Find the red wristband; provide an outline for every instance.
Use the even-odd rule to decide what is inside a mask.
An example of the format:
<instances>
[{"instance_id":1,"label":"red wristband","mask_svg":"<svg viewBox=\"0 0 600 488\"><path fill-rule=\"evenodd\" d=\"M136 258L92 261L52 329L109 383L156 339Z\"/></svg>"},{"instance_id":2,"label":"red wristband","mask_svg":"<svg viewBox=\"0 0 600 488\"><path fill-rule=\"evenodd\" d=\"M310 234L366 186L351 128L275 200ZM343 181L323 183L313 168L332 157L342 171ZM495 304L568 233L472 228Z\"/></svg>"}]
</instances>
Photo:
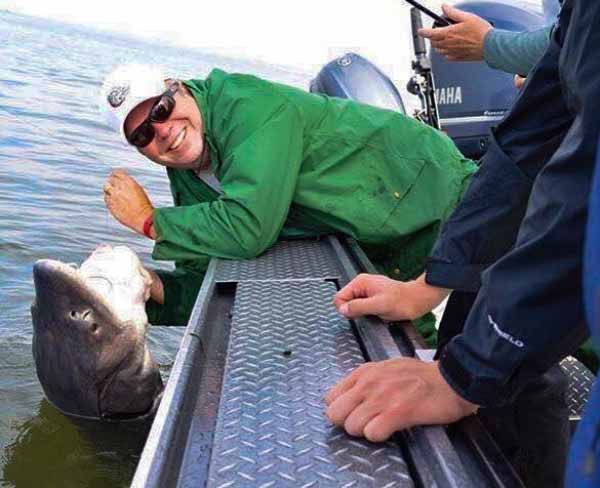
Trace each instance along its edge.
<instances>
[{"instance_id":1,"label":"red wristband","mask_svg":"<svg viewBox=\"0 0 600 488\"><path fill-rule=\"evenodd\" d=\"M151 239L153 238L150 234L150 230L153 225L153 214L151 213L147 219L145 221L143 225L143 234L147 237Z\"/></svg>"}]
</instances>

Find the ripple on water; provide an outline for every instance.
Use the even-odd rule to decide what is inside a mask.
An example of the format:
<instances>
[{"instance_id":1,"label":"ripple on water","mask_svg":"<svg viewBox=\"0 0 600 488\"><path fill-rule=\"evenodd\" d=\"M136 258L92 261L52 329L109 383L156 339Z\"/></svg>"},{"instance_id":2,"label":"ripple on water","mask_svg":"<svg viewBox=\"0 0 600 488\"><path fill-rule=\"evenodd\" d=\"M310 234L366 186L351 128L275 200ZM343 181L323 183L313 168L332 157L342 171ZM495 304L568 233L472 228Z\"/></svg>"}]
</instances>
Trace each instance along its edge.
<instances>
[{"instance_id":1,"label":"ripple on water","mask_svg":"<svg viewBox=\"0 0 600 488\"><path fill-rule=\"evenodd\" d=\"M10 87L27 86L29 84L26 82L21 80L7 79L0 79L0 85L2 85Z\"/></svg>"},{"instance_id":2,"label":"ripple on water","mask_svg":"<svg viewBox=\"0 0 600 488\"><path fill-rule=\"evenodd\" d=\"M150 261L150 243L117 223L106 211L100 191L112 167L126 168L147 190L156 206L169 206L171 202L168 182L163 168L153 164L125 145L105 125L96 111L97 94L103 77L122 60L155 63L184 78L204 76L216 65L234 71L249 72L298 85L307 85L308 75L244 61L224 60L193 51L154 45L43 20L0 12L0 216L0 379L0 485L22 487L129 486L146 434L144 429L135 430L133 425L80 424L59 413L45 401L35 373L31 348L32 327L29 309L34 294L31 268L36 259L49 258L79 263L100 243L124 244L134 249L148 266L165 268L171 265ZM151 327L148 339L149 345L166 379L180 343L184 328Z\"/></svg>"}]
</instances>

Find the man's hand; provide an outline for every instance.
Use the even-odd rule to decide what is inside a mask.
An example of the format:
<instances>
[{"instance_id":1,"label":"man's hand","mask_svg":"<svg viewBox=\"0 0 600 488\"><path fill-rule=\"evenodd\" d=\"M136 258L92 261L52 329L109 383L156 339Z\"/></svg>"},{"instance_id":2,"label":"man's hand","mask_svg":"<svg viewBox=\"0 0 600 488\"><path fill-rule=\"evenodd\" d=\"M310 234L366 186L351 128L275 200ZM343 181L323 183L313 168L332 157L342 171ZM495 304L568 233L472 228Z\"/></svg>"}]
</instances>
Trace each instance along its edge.
<instances>
[{"instance_id":1,"label":"man's hand","mask_svg":"<svg viewBox=\"0 0 600 488\"><path fill-rule=\"evenodd\" d=\"M111 214L122 224L143 235L143 229L144 223L152 213L154 209L144 189L131 177L123 170L117 169L111 173L104 186L104 199L107 207Z\"/></svg>"},{"instance_id":2,"label":"man's hand","mask_svg":"<svg viewBox=\"0 0 600 488\"><path fill-rule=\"evenodd\" d=\"M424 274L415 280L407 282L396 281L381 275L375 275L361 274L338 292L334 299L334 303L339 312L346 317L353 318L365 315L376 315L385 320L395 321L406 320L413 320L432 310L448 296L450 290L427 285Z\"/></svg>"},{"instance_id":3,"label":"man's hand","mask_svg":"<svg viewBox=\"0 0 600 488\"><path fill-rule=\"evenodd\" d=\"M491 24L477 15L460 10L447 5L442 6L445 16L453 20L458 23L447 27L431 29L424 28L420 29L418 33L431 41L431 46L440 54L444 56L451 61L479 61L483 60L483 52L484 40L487 34L492 28Z\"/></svg>"},{"instance_id":4,"label":"man's hand","mask_svg":"<svg viewBox=\"0 0 600 488\"><path fill-rule=\"evenodd\" d=\"M159 275L153 270L147 269L146 271L148 272L152 280L150 290L150 297L157 303L163 305L164 303L164 286L162 281Z\"/></svg>"},{"instance_id":5,"label":"man's hand","mask_svg":"<svg viewBox=\"0 0 600 488\"><path fill-rule=\"evenodd\" d=\"M362 436L373 442L381 442L390 437L394 432L417 425L444 424L454 422L464 417L475 413L478 407L460 397L446 382L439 371L437 362L428 363L410 358L398 358L375 363L366 363L335 385L325 396L327 407L326 414L331 422L344 428L349 435Z\"/></svg>"},{"instance_id":6,"label":"man's hand","mask_svg":"<svg viewBox=\"0 0 600 488\"><path fill-rule=\"evenodd\" d=\"M525 83L527 78L525 77L523 77L517 74L515 74L514 77L514 83L515 87L519 90L522 88Z\"/></svg>"}]
</instances>

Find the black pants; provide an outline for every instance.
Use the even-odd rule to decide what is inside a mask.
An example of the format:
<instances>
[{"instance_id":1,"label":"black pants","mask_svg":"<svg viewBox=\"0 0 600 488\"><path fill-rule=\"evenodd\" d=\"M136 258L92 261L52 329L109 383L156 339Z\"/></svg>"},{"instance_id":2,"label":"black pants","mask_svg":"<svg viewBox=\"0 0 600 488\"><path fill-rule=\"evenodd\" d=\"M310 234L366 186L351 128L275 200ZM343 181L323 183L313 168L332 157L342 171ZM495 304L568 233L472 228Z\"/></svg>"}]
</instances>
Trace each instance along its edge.
<instances>
[{"instance_id":1,"label":"black pants","mask_svg":"<svg viewBox=\"0 0 600 488\"><path fill-rule=\"evenodd\" d=\"M528 488L558 488L563 486L564 475L570 435L566 394L568 385L567 376L557 364L540 378L526 387L513 403L500 408L484 408L480 410L479 416L502 451L511 463Z\"/></svg>"}]
</instances>

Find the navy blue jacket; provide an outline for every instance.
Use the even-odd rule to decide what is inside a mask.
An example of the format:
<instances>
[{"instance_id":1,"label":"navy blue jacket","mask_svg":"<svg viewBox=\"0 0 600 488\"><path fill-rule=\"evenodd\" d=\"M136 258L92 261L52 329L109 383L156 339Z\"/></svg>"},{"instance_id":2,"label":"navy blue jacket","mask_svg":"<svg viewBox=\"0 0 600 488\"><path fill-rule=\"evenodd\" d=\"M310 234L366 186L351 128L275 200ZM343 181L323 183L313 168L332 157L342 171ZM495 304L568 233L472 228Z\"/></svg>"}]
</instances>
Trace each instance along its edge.
<instances>
[{"instance_id":1,"label":"navy blue jacket","mask_svg":"<svg viewBox=\"0 0 600 488\"><path fill-rule=\"evenodd\" d=\"M567 473L567 479L566 486L570 488L591 488L600 486L600 383L596 381L588 400L583 418L580 422L573 440ZM600 170L600 150L596 159L596 168L593 181L585 248L584 275L585 302L586 314L591 334L596 346L600 348Z\"/></svg>"},{"instance_id":2,"label":"navy blue jacket","mask_svg":"<svg viewBox=\"0 0 600 488\"><path fill-rule=\"evenodd\" d=\"M600 2L566 0L547 51L534 69L511 111L494 132L490 146L462 201L444 227L429 260L426 278L429 284L478 294L462 331L449 340L440 356L440 369L446 380L464 398L483 406L499 406L512 400L531 379L536 378L563 357L573 352L587 335L581 296L582 254L590 186L600 125L597 106L600 95Z\"/></svg>"}]
</instances>

